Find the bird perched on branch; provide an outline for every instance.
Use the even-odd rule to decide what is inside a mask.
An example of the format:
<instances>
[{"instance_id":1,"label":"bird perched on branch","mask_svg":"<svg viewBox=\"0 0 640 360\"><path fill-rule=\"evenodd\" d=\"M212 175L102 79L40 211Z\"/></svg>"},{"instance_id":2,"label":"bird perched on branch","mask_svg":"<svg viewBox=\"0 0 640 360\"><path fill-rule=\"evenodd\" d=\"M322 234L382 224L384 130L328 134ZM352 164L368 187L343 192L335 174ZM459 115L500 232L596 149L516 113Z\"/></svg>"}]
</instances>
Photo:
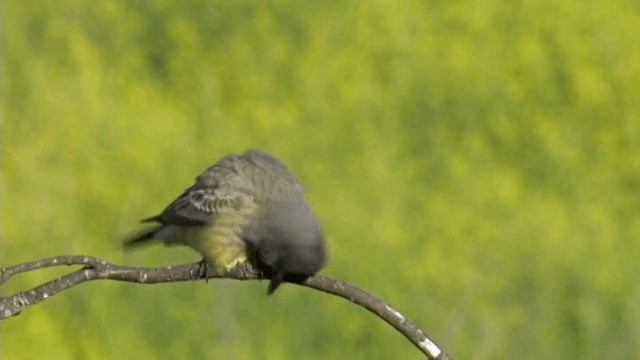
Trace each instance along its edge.
<instances>
[{"instance_id":1,"label":"bird perched on branch","mask_svg":"<svg viewBox=\"0 0 640 360\"><path fill-rule=\"evenodd\" d=\"M196 183L165 208L159 215L143 220L143 222L158 222L158 226L124 242L126 248L145 244L152 240L158 240L168 245L177 244L190 246L201 254L206 264L211 264L219 270L229 270L239 264L249 262L271 280L267 291L270 295L284 281L301 281L319 271L326 264L326 250L322 229L305 198L303 187L297 177L291 173L283 162L271 154L257 150L251 150L242 155L228 155L196 178Z\"/></svg>"}]
</instances>

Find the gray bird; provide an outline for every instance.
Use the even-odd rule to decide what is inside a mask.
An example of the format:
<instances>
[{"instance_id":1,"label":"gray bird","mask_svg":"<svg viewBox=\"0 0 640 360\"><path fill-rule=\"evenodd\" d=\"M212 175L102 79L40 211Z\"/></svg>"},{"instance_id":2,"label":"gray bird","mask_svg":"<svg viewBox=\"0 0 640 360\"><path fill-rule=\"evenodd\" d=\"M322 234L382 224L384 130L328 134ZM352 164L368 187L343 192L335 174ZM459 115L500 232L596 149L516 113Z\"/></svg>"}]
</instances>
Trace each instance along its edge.
<instances>
[{"instance_id":1,"label":"gray bird","mask_svg":"<svg viewBox=\"0 0 640 360\"><path fill-rule=\"evenodd\" d=\"M221 270L229 270L237 265L248 261L270 279L268 293L272 294L283 281L299 282L319 271L326 264L326 250L322 229L305 198L303 187L297 177L291 173L283 162L271 154L257 150L251 150L242 155L228 155L196 178L196 183L165 208L162 213L142 221L160 223L157 227L125 242L124 247L133 247L147 243L151 240L158 240L168 245L179 244L189 246L203 255L203 260Z\"/></svg>"}]
</instances>

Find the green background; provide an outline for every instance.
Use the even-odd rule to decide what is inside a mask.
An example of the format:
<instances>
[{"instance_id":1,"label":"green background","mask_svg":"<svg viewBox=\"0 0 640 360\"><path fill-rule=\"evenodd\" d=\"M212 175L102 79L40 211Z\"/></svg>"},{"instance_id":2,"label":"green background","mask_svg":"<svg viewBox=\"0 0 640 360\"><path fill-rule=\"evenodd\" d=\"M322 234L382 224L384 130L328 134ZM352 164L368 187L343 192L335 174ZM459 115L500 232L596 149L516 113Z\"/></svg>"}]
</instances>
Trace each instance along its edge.
<instances>
[{"instance_id":1,"label":"green background","mask_svg":"<svg viewBox=\"0 0 640 360\"><path fill-rule=\"evenodd\" d=\"M139 230L138 219L155 214L190 185L197 174L226 154L259 147L279 155L300 176L328 237L331 259L323 274L349 281L381 297L411 317L457 359L628 359L640 357L640 104L640 3L626 0L560 1L245 1L7 1L2 1L1 248L1 266L62 254L89 254L127 265L156 266L196 261L200 258L191 249L156 246L129 253L120 251L121 239ZM265 295L267 283L221 280L147 286L103 280L80 285L1 323L0 357L5 359L70 358L77 359L136 358L193 359L420 359L421 354L387 324L344 300L305 288L284 285L272 298ZM29 288L72 269L64 268L24 274L0 288L2 295Z\"/></svg>"}]
</instances>

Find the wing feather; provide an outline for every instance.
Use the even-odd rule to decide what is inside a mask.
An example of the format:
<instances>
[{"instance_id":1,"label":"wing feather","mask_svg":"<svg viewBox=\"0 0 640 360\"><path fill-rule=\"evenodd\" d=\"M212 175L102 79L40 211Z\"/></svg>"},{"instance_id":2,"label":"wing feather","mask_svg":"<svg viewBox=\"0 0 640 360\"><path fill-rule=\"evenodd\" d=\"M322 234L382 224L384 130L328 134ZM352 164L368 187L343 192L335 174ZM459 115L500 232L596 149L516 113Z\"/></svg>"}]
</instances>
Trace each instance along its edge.
<instances>
[{"instance_id":1,"label":"wing feather","mask_svg":"<svg viewBox=\"0 0 640 360\"><path fill-rule=\"evenodd\" d=\"M243 205L248 203L253 202L253 197L230 188L218 187L220 188L200 188L192 187L186 191L166 208L161 214L150 219L166 224L188 225L203 225L211 221L221 212L240 209Z\"/></svg>"}]
</instances>

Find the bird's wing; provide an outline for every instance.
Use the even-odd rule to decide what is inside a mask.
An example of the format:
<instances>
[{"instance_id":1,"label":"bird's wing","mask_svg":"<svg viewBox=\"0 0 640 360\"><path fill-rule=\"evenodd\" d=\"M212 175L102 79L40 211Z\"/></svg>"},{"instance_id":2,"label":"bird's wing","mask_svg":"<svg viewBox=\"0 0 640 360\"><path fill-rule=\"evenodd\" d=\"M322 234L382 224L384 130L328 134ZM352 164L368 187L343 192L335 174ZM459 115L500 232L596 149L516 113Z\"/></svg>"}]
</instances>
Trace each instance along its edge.
<instances>
[{"instance_id":1,"label":"bird's wing","mask_svg":"<svg viewBox=\"0 0 640 360\"><path fill-rule=\"evenodd\" d=\"M203 187L195 187L198 185L188 189L180 196L175 200L159 215L149 219L151 221L158 221L164 224L191 225L202 225L207 223L214 219L220 212L231 210L238 210L244 205L254 201L253 197L244 192L239 191L230 187L219 187L215 188Z\"/></svg>"}]
</instances>

